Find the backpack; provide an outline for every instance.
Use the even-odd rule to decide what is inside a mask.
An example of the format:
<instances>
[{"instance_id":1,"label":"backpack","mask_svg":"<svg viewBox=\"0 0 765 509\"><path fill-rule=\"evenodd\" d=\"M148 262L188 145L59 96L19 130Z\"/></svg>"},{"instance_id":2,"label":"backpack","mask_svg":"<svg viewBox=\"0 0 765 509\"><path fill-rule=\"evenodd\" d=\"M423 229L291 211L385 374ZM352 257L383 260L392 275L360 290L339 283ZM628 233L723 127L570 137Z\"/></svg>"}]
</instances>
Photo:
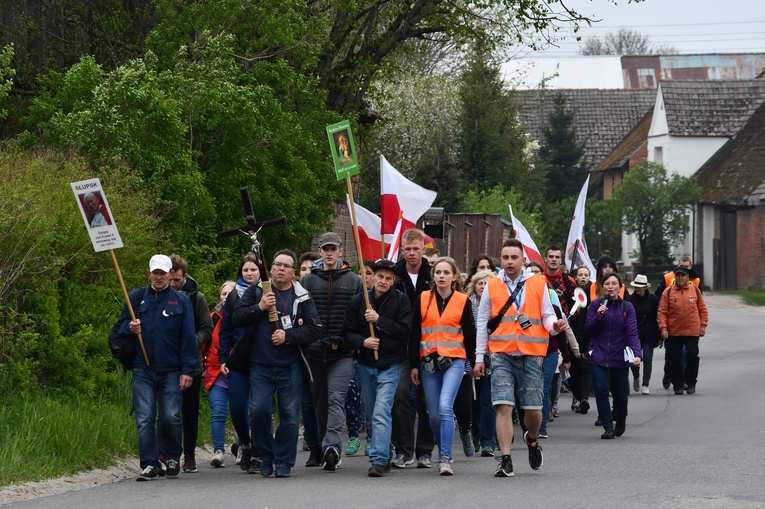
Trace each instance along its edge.
<instances>
[{"instance_id":1,"label":"backpack","mask_svg":"<svg viewBox=\"0 0 765 509\"><path fill-rule=\"evenodd\" d=\"M134 334L120 334L118 331L119 321L112 328L108 334L108 341L111 353L122 365L126 371L133 369L133 364L137 349L137 336ZM131 299L131 304L135 313L143 297L138 300ZM145 287L142 292L135 292L140 296L144 296L149 287Z\"/></svg>"}]
</instances>

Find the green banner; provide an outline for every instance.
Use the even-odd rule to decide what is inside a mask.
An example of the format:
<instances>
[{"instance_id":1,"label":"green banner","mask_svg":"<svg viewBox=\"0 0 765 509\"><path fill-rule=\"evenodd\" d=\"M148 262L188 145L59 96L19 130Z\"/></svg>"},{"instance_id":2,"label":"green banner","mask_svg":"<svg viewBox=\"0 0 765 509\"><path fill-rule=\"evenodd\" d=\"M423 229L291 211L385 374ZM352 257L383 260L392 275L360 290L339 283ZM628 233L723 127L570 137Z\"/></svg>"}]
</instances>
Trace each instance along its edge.
<instances>
[{"instance_id":1,"label":"green banner","mask_svg":"<svg viewBox=\"0 0 765 509\"><path fill-rule=\"evenodd\" d=\"M357 154L349 120L344 120L340 122L327 127L327 133L333 158L336 175L338 180L344 180L347 175L353 176L360 173Z\"/></svg>"}]
</instances>

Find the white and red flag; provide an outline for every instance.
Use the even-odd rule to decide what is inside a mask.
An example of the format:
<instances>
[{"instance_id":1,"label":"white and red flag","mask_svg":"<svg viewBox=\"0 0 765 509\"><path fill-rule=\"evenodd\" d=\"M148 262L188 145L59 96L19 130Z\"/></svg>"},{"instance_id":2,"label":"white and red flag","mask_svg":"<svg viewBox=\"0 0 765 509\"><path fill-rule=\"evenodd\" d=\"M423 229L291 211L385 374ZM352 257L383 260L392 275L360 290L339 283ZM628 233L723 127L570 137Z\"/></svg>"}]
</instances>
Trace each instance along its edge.
<instances>
[{"instance_id":1,"label":"white and red flag","mask_svg":"<svg viewBox=\"0 0 765 509\"><path fill-rule=\"evenodd\" d=\"M568 268L569 272L573 274L576 268L580 266L586 266L590 271L591 280L595 280L596 271L590 258L584 238L586 197L588 188L589 176L588 176L580 192L576 205L570 229L565 252L565 262Z\"/></svg>"},{"instance_id":2,"label":"white and red flag","mask_svg":"<svg viewBox=\"0 0 765 509\"><path fill-rule=\"evenodd\" d=\"M401 217L401 232L414 227L416 223L432 205L437 196L436 192L428 190L410 181L397 170L381 154L380 159L381 187L381 233L387 241L392 242L394 233Z\"/></svg>"},{"instance_id":3,"label":"white and red flag","mask_svg":"<svg viewBox=\"0 0 765 509\"><path fill-rule=\"evenodd\" d=\"M383 246L382 241L380 223L380 218L376 214L357 204L355 205L357 225L355 225L358 229L363 259L374 261L380 258L383 251L387 246L387 244ZM350 209L351 204L348 195L346 195L347 204Z\"/></svg>"},{"instance_id":4,"label":"white and red flag","mask_svg":"<svg viewBox=\"0 0 765 509\"><path fill-rule=\"evenodd\" d=\"M524 256L528 262L534 260L542 263L543 267L546 265L535 243L531 237L528 231L516 217L513 214L511 205L509 205L511 219L514 235L522 244L524 249Z\"/></svg>"}]
</instances>

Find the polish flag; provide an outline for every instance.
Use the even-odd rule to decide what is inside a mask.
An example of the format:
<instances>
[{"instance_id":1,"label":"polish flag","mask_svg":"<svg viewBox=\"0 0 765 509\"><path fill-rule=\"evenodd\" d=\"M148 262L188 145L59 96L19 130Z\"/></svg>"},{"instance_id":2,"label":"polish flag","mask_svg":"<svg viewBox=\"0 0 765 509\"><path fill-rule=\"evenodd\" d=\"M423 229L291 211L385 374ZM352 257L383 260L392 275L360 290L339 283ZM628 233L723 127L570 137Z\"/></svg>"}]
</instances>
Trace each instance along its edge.
<instances>
[{"instance_id":1,"label":"polish flag","mask_svg":"<svg viewBox=\"0 0 765 509\"><path fill-rule=\"evenodd\" d=\"M537 247L526 228L521 223L513 214L511 205L509 206L514 235L523 245L524 251L524 256L528 262L534 260L541 262L543 267L545 266L544 261Z\"/></svg>"},{"instance_id":2,"label":"polish flag","mask_svg":"<svg viewBox=\"0 0 765 509\"><path fill-rule=\"evenodd\" d=\"M396 229L400 214L403 218L401 232L414 227L416 223L432 205L437 197L437 193L426 189L408 180L381 155L380 160L381 184L381 234L386 235L386 240L392 241L392 235Z\"/></svg>"},{"instance_id":3,"label":"polish flag","mask_svg":"<svg viewBox=\"0 0 765 509\"><path fill-rule=\"evenodd\" d=\"M589 255L584 237L586 196L588 191L589 177L588 176L581 190L576 204L567 242L565 254L565 262L571 274L580 266L585 266L590 270L591 280L595 280L596 272Z\"/></svg>"},{"instance_id":4,"label":"polish flag","mask_svg":"<svg viewBox=\"0 0 765 509\"><path fill-rule=\"evenodd\" d=\"M397 222L395 230L393 234L393 241L390 245L390 249L387 258L394 263L398 261L399 249L401 243L401 239L403 231L403 210L399 214L399 218Z\"/></svg>"},{"instance_id":5,"label":"polish flag","mask_svg":"<svg viewBox=\"0 0 765 509\"><path fill-rule=\"evenodd\" d=\"M381 244L380 223L380 219L377 215L356 203L355 208L357 224L353 226L358 228L362 254L364 260L369 260L374 261L380 258L384 248ZM346 194L347 205L350 211L351 204L349 196Z\"/></svg>"}]
</instances>

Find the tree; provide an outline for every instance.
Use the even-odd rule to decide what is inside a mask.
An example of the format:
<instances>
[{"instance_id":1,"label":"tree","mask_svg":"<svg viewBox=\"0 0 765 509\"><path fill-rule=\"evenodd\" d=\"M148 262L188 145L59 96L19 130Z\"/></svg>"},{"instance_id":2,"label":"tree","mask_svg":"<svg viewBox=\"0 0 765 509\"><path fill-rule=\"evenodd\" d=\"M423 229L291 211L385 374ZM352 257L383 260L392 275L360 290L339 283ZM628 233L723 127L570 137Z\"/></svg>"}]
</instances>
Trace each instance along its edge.
<instances>
[{"instance_id":1,"label":"tree","mask_svg":"<svg viewBox=\"0 0 765 509\"><path fill-rule=\"evenodd\" d=\"M3 107L13 85L13 78L15 74L15 69L11 66L14 53L12 45L0 48L0 121L6 117L7 111Z\"/></svg>"},{"instance_id":2,"label":"tree","mask_svg":"<svg viewBox=\"0 0 765 509\"><path fill-rule=\"evenodd\" d=\"M614 197L621 213L624 233L636 234L640 249L639 260L642 265L647 265L650 258L657 257L668 257L668 246L682 244L689 229L688 212L692 204L697 202L701 194L700 188L693 179L676 174L668 175L664 166L650 162L646 162L625 174L621 184L614 189ZM651 240L656 249L667 249L664 253L649 251Z\"/></svg>"},{"instance_id":3,"label":"tree","mask_svg":"<svg viewBox=\"0 0 765 509\"><path fill-rule=\"evenodd\" d=\"M643 55L660 54L669 55L678 53L677 49L670 46L658 46L651 44L648 36L630 28L621 27L616 33L610 32L606 34L603 38L595 37L586 40L583 47L579 50L581 55Z\"/></svg>"},{"instance_id":4,"label":"tree","mask_svg":"<svg viewBox=\"0 0 765 509\"><path fill-rule=\"evenodd\" d=\"M554 98L554 109L548 116L547 122L544 126L542 132L542 142L538 153L547 174L546 198L548 202L556 202L568 197L578 195L579 189L577 183L584 182L588 174L588 169L582 160L586 143L577 141L577 133L575 123L575 111L568 109L566 105L566 97L559 91Z\"/></svg>"},{"instance_id":5,"label":"tree","mask_svg":"<svg viewBox=\"0 0 765 509\"><path fill-rule=\"evenodd\" d=\"M542 198L542 175L531 162L532 145L529 134L523 129L519 119L519 108L504 89L500 76L499 66L493 63L490 56L485 50L472 51L462 75L460 87L461 109L459 120L460 136L460 166L464 176L465 189L487 190L499 184L506 190L512 189L519 192L531 202Z\"/></svg>"},{"instance_id":6,"label":"tree","mask_svg":"<svg viewBox=\"0 0 765 509\"><path fill-rule=\"evenodd\" d=\"M545 225L542 220L541 203L529 202L526 197L515 191L503 189L501 184L487 190L480 191L472 190L467 192L463 199L464 212L473 213L499 213L504 220L511 221L509 206L513 206L513 214L524 226L532 237L537 240L545 238Z\"/></svg>"}]
</instances>

